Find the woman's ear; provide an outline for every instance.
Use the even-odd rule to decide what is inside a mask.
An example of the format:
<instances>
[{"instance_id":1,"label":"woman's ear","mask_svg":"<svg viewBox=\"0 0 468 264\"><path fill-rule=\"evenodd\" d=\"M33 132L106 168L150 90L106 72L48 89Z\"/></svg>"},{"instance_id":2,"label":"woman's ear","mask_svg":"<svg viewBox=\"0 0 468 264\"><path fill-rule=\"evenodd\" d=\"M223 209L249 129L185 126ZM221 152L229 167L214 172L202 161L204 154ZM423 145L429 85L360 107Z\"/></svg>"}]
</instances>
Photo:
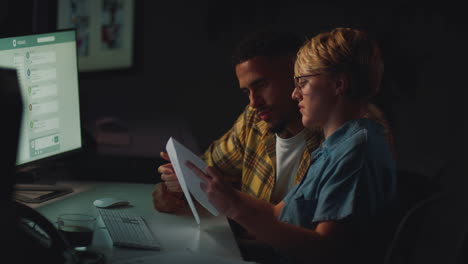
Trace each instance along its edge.
<instances>
[{"instance_id":1,"label":"woman's ear","mask_svg":"<svg viewBox=\"0 0 468 264\"><path fill-rule=\"evenodd\" d=\"M335 84L335 95L344 95L347 91L349 88L349 84L348 79L346 74L341 73L336 75Z\"/></svg>"}]
</instances>

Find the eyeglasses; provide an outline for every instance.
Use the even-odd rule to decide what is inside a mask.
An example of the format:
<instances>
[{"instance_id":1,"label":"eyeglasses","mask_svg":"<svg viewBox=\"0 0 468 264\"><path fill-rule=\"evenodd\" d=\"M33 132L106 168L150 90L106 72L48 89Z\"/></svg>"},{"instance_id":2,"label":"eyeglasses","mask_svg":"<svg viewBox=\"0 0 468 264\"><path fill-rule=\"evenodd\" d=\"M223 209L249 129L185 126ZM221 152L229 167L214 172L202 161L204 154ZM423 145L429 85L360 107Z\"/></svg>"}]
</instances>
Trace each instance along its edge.
<instances>
[{"instance_id":1,"label":"eyeglasses","mask_svg":"<svg viewBox=\"0 0 468 264\"><path fill-rule=\"evenodd\" d=\"M307 80L301 80L304 78L314 76L321 75L320 73L318 74L314 74L298 76L294 76L295 87L299 90L301 91L303 87L307 84Z\"/></svg>"}]
</instances>

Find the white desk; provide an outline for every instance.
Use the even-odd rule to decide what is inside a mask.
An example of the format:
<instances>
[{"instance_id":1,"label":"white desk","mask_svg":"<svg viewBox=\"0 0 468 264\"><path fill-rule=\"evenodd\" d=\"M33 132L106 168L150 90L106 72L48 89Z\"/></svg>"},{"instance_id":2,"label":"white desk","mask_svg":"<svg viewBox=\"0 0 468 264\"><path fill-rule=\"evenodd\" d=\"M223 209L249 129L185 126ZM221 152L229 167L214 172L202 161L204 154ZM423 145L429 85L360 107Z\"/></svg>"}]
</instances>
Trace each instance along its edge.
<instances>
[{"instance_id":1,"label":"white desk","mask_svg":"<svg viewBox=\"0 0 468 264\"><path fill-rule=\"evenodd\" d=\"M29 204L55 224L58 215L65 213L87 213L97 215L97 210L92 203L95 199L106 197L115 197L128 200L134 206L117 209L143 216L151 229L160 241L166 252L188 251L205 255L220 257L229 261L242 263L242 258L227 220L224 216L213 217L207 213L201 215L201 223L199 227L190 211L177 215L161 213L153 209L151 193L153 189L153 184L103 182L87 182L83 183L73 182L59 182L58 184L68 185L74 188L75 192L62 197L50 200L40 204ZM99 217L93 240L92 248L106 255L107 263L114 263L123 260L153 255L162 253L156 251L142 250L113 247L109 235Z\"/></svg>"}]
</instances>

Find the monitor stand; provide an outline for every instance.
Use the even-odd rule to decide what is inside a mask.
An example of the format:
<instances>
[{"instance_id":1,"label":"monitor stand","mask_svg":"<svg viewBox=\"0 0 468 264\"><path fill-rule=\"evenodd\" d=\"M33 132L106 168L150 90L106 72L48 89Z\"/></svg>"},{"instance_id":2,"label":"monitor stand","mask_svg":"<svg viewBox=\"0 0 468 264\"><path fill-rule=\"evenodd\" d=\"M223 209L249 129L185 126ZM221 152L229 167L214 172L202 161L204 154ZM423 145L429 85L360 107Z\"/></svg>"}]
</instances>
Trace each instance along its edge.
<instances>
[{"instance_id":1,"label":"monitor stand","mask_svg":"<svg viewBox=\"0 0 468 264\"><path fill-rule=\"evenodd\" d=\"M56 184L56 180L57 176L50 170L46 173L48 176L41 179L40 174L44 173L43 168L36 167L27 171L17 172L17 181L14 186L14 190L13 197L17 201L25 203L41 203L48 200L68 194L74 191L71 187L58 184Z\"/></svg>"}]
</instances>

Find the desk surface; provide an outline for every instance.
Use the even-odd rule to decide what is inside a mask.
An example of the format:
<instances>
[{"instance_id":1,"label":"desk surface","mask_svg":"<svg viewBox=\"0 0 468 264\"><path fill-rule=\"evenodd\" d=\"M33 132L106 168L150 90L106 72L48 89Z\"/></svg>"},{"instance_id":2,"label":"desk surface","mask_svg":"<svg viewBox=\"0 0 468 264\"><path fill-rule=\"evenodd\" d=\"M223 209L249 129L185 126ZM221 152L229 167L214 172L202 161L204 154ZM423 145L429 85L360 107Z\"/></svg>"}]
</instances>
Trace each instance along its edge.
<instances>
[{"instance_id":1,"label":"desk surface","mask_svg":"<svg viewBox=\"0 0 468 264\"><path fill-rule=\"evenodd\" d=\"M151 194L154 184L104 182L60 182L59 184L71 186L76 191L65 196L47 201L40 204L27 204L37 210L55 224L58 215L65 213L85 213L97 215L97 210L93 204L94 200L105 197L113 197L129 200L132 206L116 209L143 216L150 228L161 242L166 253L171 253L185 251L204 256L221 257L230 263L243 263L241 255L228 222L224 216L213 217L207 213L201 213L201 225L199 227L190 211L176 215L161 213L153 209ZM113 247L110 237L99 217L93 240L92 248L106 255L107 263L132 263L124 261L136 258L152 256L162 253L157 251L139 250Z\"/></svg>"}]
</instances>

